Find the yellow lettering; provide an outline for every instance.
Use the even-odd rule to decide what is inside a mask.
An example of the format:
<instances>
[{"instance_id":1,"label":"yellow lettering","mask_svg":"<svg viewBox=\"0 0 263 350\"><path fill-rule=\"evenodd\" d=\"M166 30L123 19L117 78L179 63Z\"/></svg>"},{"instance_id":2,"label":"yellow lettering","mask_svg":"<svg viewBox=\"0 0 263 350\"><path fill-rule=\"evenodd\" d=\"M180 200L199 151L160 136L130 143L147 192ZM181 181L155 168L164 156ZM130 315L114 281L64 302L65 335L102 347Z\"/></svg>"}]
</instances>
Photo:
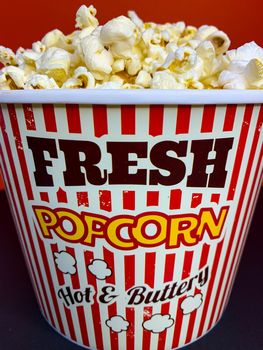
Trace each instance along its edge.
<instances>
[{"instance_id":1,"label":"yellow lettering","mask_svg":"<svg viewBox=\"0 0 263 350\"><path fill-rule=\"evenodd\" d=\"M136 227L133 227L132 230L133 235L136 240L143 245L147 246L151 246L159 244L161 244L165 241L167 233L167 219L164 217L160 215L145 215L140 217L139 218ZM146 229L149 224L152 224L156 226L156 230L157 232L153 235L147 235L146 230Z\"/></svg>"},{"instance_id":2,"label":"yellow lettering","mask_svg":"<svg viewBox=\"0 0 263 350\"><path fill-rule=\"evenodd\" d=\"M56 227L58 223L58 219L56 215L52 212L54 211L44 208L39 208L33 207L34 211L41 229L42 233L45 238L52 238L52 234L51 234L50 230L55 228Z\"/></svg>"},{"instance_id":3,"label":"yellow lettering","mask_svg":"<svg viewBox=\"0 0 263 350\"><path fill-rule=\"evenodd\" d=\"M180 242L181 240L183 244L189 245L197 244L197 240L191 236L191 232L197 227L198 223L198 219L192 216L185 216L183 217L173 217L171 220L171 228L169 240L169 248L176 247L180 246Z\"/></svg>"},{"instance_id":4,"label":"yellow lettering","mask_svg":"<svg viewBox=\"0 0 263 350\"><path fill-rule=\"evenodd\" d=\"M77 214L74 214L66 210L61 210L56 212L60 220L60 226L59 226L55 228L54 229L58 236L68 241L75 242L81 240L84 234L85 230L85 228L82 221L78 216ZM72 227L72 229L70 232L66 230L63 226L63 221L64 221L67 220L71 223Z\"/></svg>"},{"instance_id":5,"label":"yellow lettering","mask_svg":"<svg viewBox=\"0 0 263 350\"><path fill-rule=\"evenodd\" d=\"M206 229L209 235L212 239L217 238L220 236L223 227L228 211L228 207L222 207L220 211L218 219L215 216L213 211L209 209L206 209L202 211L200 220L200 224L196 233L196 235L202 237Z\"/></svg>"},{"instance_id":6,"label":"yellow lettering","mask_svg":"<svg viewBox=\"0 0 263 350\"><path fill-rule=\"evenodd\" d=\"M98 216L90 214L84 214L84 219L88 229L87 231L87 235L84 241L84 243L90 245L94 245L94 241L96 236L102 237L104 234L104 227L107 221L105 218L102 218Z\"/></svg>"},{"instance_id":7,"label":"yellow lettering","mask_svg":"<svg viewBox=\"0 0 263 350\"><path fill-rule=\"evenodd\" d=\"M135 247L135 245L133 241L121 237L120 230L123 227L129 226L129 225L133 224L134 220L129 217L124 217L120 218L117 218L111 221L107 229L107 234L108 238L112 244L118 247L127 249L127 248L131 249Z\"/></svg>"}]
</instances>

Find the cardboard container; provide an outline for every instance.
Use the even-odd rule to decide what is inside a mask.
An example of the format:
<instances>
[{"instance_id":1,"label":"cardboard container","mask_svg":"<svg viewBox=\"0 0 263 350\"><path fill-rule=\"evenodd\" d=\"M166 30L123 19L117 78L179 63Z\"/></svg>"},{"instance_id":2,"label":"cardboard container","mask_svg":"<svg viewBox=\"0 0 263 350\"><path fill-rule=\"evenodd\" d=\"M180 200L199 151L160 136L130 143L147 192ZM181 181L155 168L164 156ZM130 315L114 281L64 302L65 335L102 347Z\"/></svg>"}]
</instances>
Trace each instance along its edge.
<instances>
[{"instance_id":1,"label":"cardboard container","mask_svg":"<svg viewBox=\"0 0 263 350\"><path fill-rule=\"evenodd\" d=\"M175 349L190 343L208 332L220 318L226 306L242 252L262 179L262 153L263 91L138 91L98 90L60 91L0 91L0 139L1 143L0 164L22 247L41 311L51 326L70 340L91 349L137 349Z\"/></svg>"}]
</instances>

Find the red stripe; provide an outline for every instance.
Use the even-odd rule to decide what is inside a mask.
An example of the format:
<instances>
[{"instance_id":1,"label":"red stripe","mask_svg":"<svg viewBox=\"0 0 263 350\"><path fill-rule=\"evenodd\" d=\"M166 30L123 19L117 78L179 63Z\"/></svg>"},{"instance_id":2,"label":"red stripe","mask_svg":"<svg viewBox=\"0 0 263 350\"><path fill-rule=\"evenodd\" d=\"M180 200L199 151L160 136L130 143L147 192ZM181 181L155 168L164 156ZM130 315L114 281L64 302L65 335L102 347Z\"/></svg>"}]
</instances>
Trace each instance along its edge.
<instances>
[{"instance_id":1,"label":"red stripe","mask_svg":"<svg viewBox=\"0 0 263 350\"><path fill-rule=\"evenodd\" d=\"M135 285L135 256L133 255L128 255L124 257L125 263L124 261L125 267L125 290L127 290Z\"/></svg>"},{"instance_id":2,"label":"red stripe","mask_svg":"<svg viewBox=\"0 0 263 350\"><path fill-rule=\"evenodd\" d=\"M164 274L164 278L162 282L167 283L173 280L176 254L167 254L166 256ZM158 344L158 350L163 350L165 349L165 345L167 334L167 328L166 330L159 334ZM162 315L166 315L170 313L170 302L168 302L161 305L161 313Z\"/></svg>"},{"instance_id":3,"label":"red stripe","mask_svg":"<svg viewBox=\"0 0 263 350\"><path fill-rule=\"evenodd\" d=\"M147 191L147 206L158 206L159 200L159 191Z\"/></svg>"},{"instance_id":4,"label":"red stripe","mask_svg":"<svg viewBox=\"0 0 263 350\"><path fill-rule=\"evenodd\" d=\"M147 253L145 253L145 283L149 285L152 288L154 288L155 267L156 253L152 252L151 252Z\"/></svg>"},{"instance_id":5,"label":"red stripe","mask_svg":"<svg viewBox=\"0 0 263 350\"><path fill-rule=\"evenodd\" d=\"M55 311L56 316L58 321L59 327L61 333L65 334L65 332L60 312L57 300L56 292L55 291L53 282L49 266L50 264L48 260L44 244L40 238L39 239L40 234L37 231L38 231L35 225L35 231L36 229L38 241L42 259L43 260L43 264L46 274L51 295L53 304Z\"/></svg>"},{"instance_id":6,"label":"red stripe","mask_svg":"<svg viewBox=\"0 0 263 350\"><path fill-rule=\"evenodd\" d=\"M236 234L236 230L240 216L240 214L246 193L247 186L251 173L253 162L254 162L255 154L258 143L263 120L263 107L261 107L257 124L255 130L255 132L248 162L242 188L241 193L239 200L239 204L233 227L231 241L227 253L227 260L224 265L224 269L222 272L220 281L222 285L222 281L225 276L225 270L228 264L228 258L231 252L231 249L234 241L234 237ZM246 237L246 227L245 222L247 218L246 214L243 219L241 224L242 230L239 235L238 239L236 243L234 254L232 260L231 265L227 279L226 286L228 286L231 280L230 278L234 270L235 262L238 250L242 244L244 238L244 234ZM252 186L249 197L249 200L246 206L245 213L248 213L252 198L252 193L254 189L254 186ZM223 295L219 310L222 310L224 300L226 295L227 287L226 287ZM257 165L257 169L255 173L257 175L261 165L260 158ZM213 321L210 319L210 323ZM218 297L216 300L218 301ZM261 155L262 158L262 152Z\"/></svg>"},{"instance_id":7,"label":"red stripe","mask_svg":"<svg viewBox=\"0 0 263 350\"><path fill-rule=\"evenodd\" d=\"M121 133L124 135L134 135L136 131L136 111L135 106L131 105L122 105L121 108Z\"/></svg>"},{"instance_id":8,"label":"red stripe","mask_svg":"<svg viewBox=\"0 0 263 350\"><path fill-rule=\"evenodd\" d=\"M76 309L78 315L79 323L81 334L82 340L84 345L89 346L89 341L85 316L84 308L81 304L80 306L77 306ZM71 275L71 279L73 288L77 290L80 289L80 283L78 273L74 273L76 274ZM76 254L74 249L70 247L67 247L66 250L68 253L76 259Z\"/></svg>"},{"instance_id":9,"label":"red stripe","mask_svg":"<svg viewBox=\"0 0 263 350\"><path fill-rule=\"evenodd\" d=\"M199 337L203 335L204 325L205 323L209 305L211 300L210 300L213 289L215 279L219 261L221 254L223 244L223 240L218 243L216 250L214 259L212 264L212 268L210 276L210 280L208 286L205 298L205 302L203 308L202 316L200 322L200 324L198 330L198 334L197 336Z\"/></svg>"},{"instance_id":10,"label":"red stripe","mask_svg":"<svg viewBox=\"0 0 263 350\"><path fill-rule=\"evenodd\" d=\"M178 105L177 118L176 125L176 129L175 133L178 134L184 134L188 133L189 129L190 121L191 110L191 106L185 105L180 105L179 107Z\"/></svg>"},{"instance_id":11,"label":"red stripe","mask_svg":"<svg viewBox=\"0 0 263 350\"><path fill-rule=\"evenodd\" d=\"M233 129L234 123L237 107L237 105L228 105L226 109L225 119L224 122L223 131L227 132L228 131L232 131Z\"/></svg>"},{"instance_id":12,"label":"red stripe","mask_svg":"<svg viewBox=\"0 0 263 350\"><path fill-rule=\"evenodd\" d=\"M100 349L98 350L105 348L103 347L102 330L101 325L100 310L99 305L96 298L94 296L94 302L91 306L93 322L93 325L95 333L96 345L96 349ZM95 291L95 293L99 293L98 292L97 284L95 276L90 273L89 272L87 268L87 280L88 284L94 287ZM87 267L90 263L91 263L94 258L93 252L85 251L84 255L85 259L85 263Z\"/></svg>"},{"instance_id":13,"label":"red stripe","mask_svg":"<svg viewBox=\"0 0 263 350\"><path fill-rule=\"evenodd\" d=\"M10 104L8 106L8 110L12 127L14 137L16 145L17 152L22 172L27 196L29 200L33 200L34 198L30 179L24 152L23 149L23 144L21 138L16 112L14 105Z\"/></svg>"},{"instance_id":14,"label":"red stripe","mask_svg":"<svg viewBox=\"0 0 263 350\"><path fill-rule=\"evenodd\" d=\"M76 273L71 275L71 279L73 288L76 289L80 289L80 283L78 274L76 271ZM75 261L77 261L76 258L76 256L74 248L70 247L66 247L66 252L72 256L74 257Z\"/></svg>"},{"instance_id":15,"label":"red stripe","mask_svg":"<svg viewBox=\"0 0 263 350\"><path fill-rule=\"evenodd\" d=\"M76 334L75 335L74 325L72 317L71 310L69 309L65 306L64 305L65 316L66 314L66 319L67 321L70 334L70 338L75 341L77 341Z\"/></svg>"},{"instance_id":16,"label":"red stripe","mask_svg":"<svg viewBox=\"0 0 263 350\"><path fill-rule=\"evenodd\" d=\"M78 206L82 206L89 207L89 203L88 194L87 192L78 192L76 193L77 197Z\"/></svg>"},{"instance_id":17,"label":"red stripe","mask_svg":"<svg viewBox=\"0 0 263 350\"><path fill-rule=\"evenodd\" d=\"M220 194L216 193L212 194L211 195L211 202L217 203L218 204L220 200Z\"/></svg>"},{"instance_id":18,"label":"red stripe","mask_svg":"<svg viewBox=\"0 0 263 350\"><path fill-rule=\"evenodd\" d=\"M130 210L135 210L135 191L123 191L123 209Z\"/></svg>"},{"instance_id":19,"label":"red stripe","mask_svg":"<svg viewBox=\"0 0 263 350\"><path fill-rule=\"evenodd\" d=\"M232 200L234 199L235 191L239 174L240 169L243 157L244 150L246 143L249 127L252 115L253 109L253 105L247 105L245 110L244 119L242 124L242 128L238 146L238 151L236 155L236 158L233 170L233 174L231 180L228 195L228 200Z\"/></svg>"},{"instance_id":20,"label":"red stripe","mask_svg":"<svg viewBox=\"0 0 263 350\"><path fill-rule=\"evenodd\" d=\"M107 263L109 267L112 271L113 273L106 279L107 283L109 283L115 285L116 282L114 273L115 269L114 258L114 254L105 248L103 250L104 259ZM115 331L110 330L110 335L111 349L118 350L119 346L118 345L118 333L114 332ZM117 315L117 309L116 302L114 302L114 303L108 306L108 312L109 318L110 318Z\"/></svg>"},{"instance_id":21,"label":"red stripe","mask_svg":"<svg viewBox=\"0 0 263 350\"><path fill-rule=\"evenodd\" d=\"M162 135L163 131L163 120L164 106L162 105L151 105L150 107L149 114L150 112L149 119L149 135L155 136Z\"/></svg>"},{"instance_id":22,"label":"red stripe","mask_svg":"<svg viewBox=\"0 0 263 350\"><path fill-rule=\"evenodd\" d=\"M85 312L83 306L77 306L77 311L79 322L82 339L84 345L88 347L90 346L90 344L88 334L88 329L85 316Z\"/></svg>"},{"instance_id":23,"label":"red stripe","mask_svg":"<svg viewBox=\"0 0 263 350\"><path fill-rule=\"evenodd\" d=\"M81 124L80 119L79 106L75 104L67 104L66 107L67 119L68 125L68 129L69 133L81 133Z\"/></svg>"},{"instance_id":24,"label":"red stripe","mask_svg":"<svg viewBox=\"0 0 263 350\"><path fill-rule=\"evenodd\" d=\"M182 311L180 307L182 300L183 302L184 297L180 297L178 301L177 312L175 322L175 326L174 333L173 337L172 348L174 348L178 347L181 333L182 322L183 320L183 315ZM190 274L193 257L193 251L186 251L185 254L183 268L182 275L182 279L184 279L188 278Z\"/></svg>"},{"instance_id":25,"label":"red stripe","mask_svg":"<svg viewBox=\"0 0 263 350\"><path fill-rule=\"evenodd\" d=\"M23 104L23 109L25 118L26 126L27 130L34 131L36 130L36 128L34 116L33 109L31 104Z\"/></svg>"},{"instance_id":26,"label":"red stripe","mask_svg":"<svg viewBox=\"0 0 263 350\"><path fill-rule=\"evenodd\" d=\"M56 194L57 194L57 199L59 203L66 203L68 202L67 197L67 195L65 191L61 188L59 188Z\"/></svg>"},{"instance_id":27,"label":"red stripe","mask_svg":"<svg viewBox=\"0 0 263 350\"><path fill-rule=\"evenodd\" d=\"M49 202L49 196L48 192L41 192L39 193L41 201Z\"/></svg>"},{"instance_id":28,"label":"red stripe","mask_svg":"<svg viewBox=\"0 0 263 350\"><path fill-rule=\"evenodd\" d=\"M183 191L179 189L175 189L170 191L170 202L169 209L180 209L181 205L182 192Z\"/></svg>"},{"instance_id":29,"label":"red stripe","mask_svg":"<svg viewBox=\"0 0 263 350\"><path fill-rule=\"evenodd\" d=\"M46 131L49 132L57 132L56 118L55 117L54 105L50 104L44 104L42 105L43 109L44 119Z\"/></svg>"},{"instance_id":30,"label":"red stripe","mask_svg":"<svg viewBox=\"0 0 263 350\"><path fill-rule=\"evenodd\" d=\"M191 208L195 208L201 204L202 200L202 193L193 193L192 196L191 204Z\"/></svg>"},{"instance_id":31,"label":"red stripe","mask_svg":"<svg viewBox=\"0 0 263 350\"><path fill-rule=\"evenodd\" d=\"M151 252L149 253L145 253L145 265L144 278L145 284L149 284L149 287L154 288L154 284L155 284L154 280L155 274L155 269L156 253ZM143 349L150 349L151 332L147 331L148 330L143 330L142 350ZM144 307L144 321L151 318L152 314L152 307Z\"/></svg>"},{"instance_id":32,"label":"red stripe","mask_svg":"<svg viewBox=\"0 0 263 350\"><path fill-rule=\"evenodd\" d=\"M125 289L126 291L131 288L135 285L135 256L133 255L127 255L125 256L124 256L125 278ZM126 346L127 350L134 350L134 342L135 320L135 312L134 308L126 308L126 318L129 322L129 328L127 332L126 333Z\"/></svg>"},{"instance_id":33,"label":"red stripe","mask_svg":"<svg viewBox=\"0 0 263 350\"><path fill-rule=\"evenodd\" d=\"M108 134L108 129L107 114L107 110L106 106L102 105L93 105L93 115L94 129L94 133L96 137L100 137L106 134Z\"/></svg>"},{"instance_id":34,"label":"red stripe","mask_svg":"<svg viewBox=\"0 0 263 350\"><path fill-rule=\"evenodd\" d=\"M56 273L59 285L61 286L65 284L64 275L57 267L57 265L55 265L56 269ZM50 246L52 253L52 254L55 260L55 253L59 253L58 246L57 244L51 244Z\"/></svg>"},{"instance_id":35,"label":"red stripe","mask_svg":"<svg viewBox=\"0 0 263 350\"><path fill-rule=\"evenodd\" d=\"M17 222L20 230L23 243L24 243L25 255L28 259L26 261L29 267L33 281L33 286L35 290L40 305L42 305L42 309L47 317L40 293L40 286L43 292L47 307L50 317L48 318L53 326L55 325L49 302L47 295L36 252L32 237L31 231L29 225L22 197L15 166L8 137L5 131L6 127L4 119L2 112L1 105L0 107L0 123L1 127L4 132L2 133L10 165L15 186L16 190L16 195L14 195L9 175L2 151L2 148L0 148L0 152L3 162L5 168L5 172L10 190L10 192L16 214ZM32 260L29 253L29 248L33 255L33 259L35 263L40 282L39 286L37 282L35 271L33 265ZM19 203L22 213L26 228L25 232L20 219L20 214L18 211L18 207L16 203ZM25 237L27 235L29 239L29 246L27 245Z\"/></svg>"},{"instance_id":36,"label":"red stripe","mask_svg":"<svg viewBox=\"0 0 263 350\"><path fill-rule=\"evenodd\" d=\"M213 131L214 120L215 116L216 106L214 105L205 105L204 108L203 112L201 129L201 133L208 133Z\"/></svg>"},{"instance_id":37,"label":"red stripe","mask_svg":"<svg viewBox=\"0 0 263 350\"><path fill-rule=\"evenodd\" d=\"M112 211L111 193L111 191L105 190L100 190L99 193L100 209L103 210L110 212Z\"/></svg>"},{"instance_id":38,"label":"red stripe","mask_svg":"<svg viewBox=\"0 0 263 350\"><path fill-rule=\"evenodd\" d=\"M23 249L23 253L27 264L28 270L31 272L32 284L35 291L35 294L40 306L43 311L46 318L54 321L52 317L52 314L49 306L48 299L45 292L44 284L38 285L35 272L33 266L31 258L29 252L28 247L25 241L25 235L18 210L17 203L17 194L15 196L12 188L8 170L7 171L7 166L2 152L2 148L0 148L0 155L3 162L3 166L2 170L6 177L7 182L6 185L7 193L11 198L13 209L18 227L19 231L21 235L21 240L24 244L20 246L25 249ZM13 159L9 157L11 153L9 148L8 154L9 160L11 164L12 173L14 178L16 189L18 185L17 183L17 179L12 160ZM44 295L50 317L47 316L47 312L45 309L44 304L42 298L40 294L40 287ZM8 141L7 137L4 133L3 135L5 143L7 149L10 147ZM2 119L1 110L0 106L0 124L3 123L3 130L5 130L4 120ZM40 274L40 283L42 282ZM50 322L54 325L54 323Z\"/></svg>"},{"instance_id":39,"label":"red stripe","mask_svg":"<svg viewBox=\"0 0 263 350\"><path fill-rule=\"evenodd\" d=\"M186 343L188 343L192 341L193 332L196 318L197 312L197 310L196 310L190 314L186 338ZM200 270L206 265L210 248L210 246L209 245L205 243L203 246L202 251L199 267L199 271ZM195 289L195 295L201 291L196 288Z\"/></svg>"}]
</instances>

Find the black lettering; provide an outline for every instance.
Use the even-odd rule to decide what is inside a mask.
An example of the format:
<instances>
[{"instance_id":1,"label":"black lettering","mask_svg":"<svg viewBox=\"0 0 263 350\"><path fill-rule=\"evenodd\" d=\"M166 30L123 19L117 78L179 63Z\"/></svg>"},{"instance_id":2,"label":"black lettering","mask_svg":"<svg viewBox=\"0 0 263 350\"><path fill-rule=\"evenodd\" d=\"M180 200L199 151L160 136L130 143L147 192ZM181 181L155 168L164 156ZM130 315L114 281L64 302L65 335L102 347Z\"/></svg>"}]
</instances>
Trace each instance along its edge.
<instances>
[{"instance_id":1,"label":"black lettering","mask_svg":"<svg viewBox=\"0 0 263 350\"><path fill-rule=\"evenodd\" d=\"M142 286L138 286L140 287L134 287L130 289L127 293L130 297L129 302L128 300L128 305L137 305L141 304L144 300L145 297L144 294L146 290L146 288Z\"/></svg>"},{"instance_id":2,"label":"black lettering","mask_svg":"<svg viewBox=\"0 0 263 350\"><path fill-rule=\"evenodd\" d=\"M137 166L138 163L137 160L129 160L129 154L136 154L138 158L147 158L147 142L107 142L107 152L111 153L112 157L112 173L109 174L109 184L146 184L146 179L147 173L145 169L138 170L134 173L129 173L129 166Z\"/></svg>"},{"instance_id":3,"label":"black lettering","mask_svg":"<svg viewBox=\"0 0 263 350\"><path fill-rule=\"evenodd\" d=\"M85 175L82 170L84 168L88 182L94 185L101 185L106 182L107 178L106 170L104 170L104 176L102 176L100 168L96 164L100 163L101 157L101 152L99 146L92 142L88 141L74 140L75 141L67 140L59 140L59 145L61 150L63 151L65 155L66 171L64 171L64 180L66 186L82 186L86 184ZM80 160L81 153L86 159Z\"/></svg>"},{"instance_id":4,"label":"black lettering","mask_svg":"<svg viewBox=\"0 0 263 350\"><path fill-rule=\"evenodd\" d=\"M150 153L150 158L153 165L160 169L168 171L170 173L167 175L162 175L159 170L150 170L150 185L156 185L160 184L162 185L169 186L180 183L183 179L186 172L186 168L184 162L179 159L172 157L167 154L170 151L175 152L177 156L182 157L186 156L187 146L187 141L174 142L172 141L163 141L154 145Z\"/></svg>"},{"instance_id":5,"label":"black lettering","mask_svg":"<svg viewBox=\"0 0 263 350\"><path fill-rule=\"evenodd\" d=\"M191 151L194 155L194 160L193 164L192 173L188 178L187 182L187 186L192 187L218 187L216 188L224 187L225 182L227 173L225 167L229 150L232 148L233 138L224 138L215 140L215 145L213 139L201 140L196 140L192 141ZM209 175L207 172L207 165L213 165L213 172ZM209 153L214 150L216 154L213 159L208 159ZM214 143L214 149L212 148Z\"/></svg>"},{"instance_id":6,"label":"black lettering","mask_svg":"<svg viewBox=\"0 0 263 350\"><path fill-rule=\"evenodd\" d=\"M35 167L34 176L37 186L53 186L53 180L52 175L48 174L47 167L53 165L51 160L46 160L44 154L45 151L48 152L51 158L58 158L55 139L51 139L32 137L27 137L27 141L29 149L31 149L33 156Z\"/></svg>"},{"instance_id":7,"label":"black lettering","mask_svg":"<svg viewBox=\"0 0 263 350\"><path fill-rule=\"evenodd\" d=\"M68 306L69 308L70 304L75 304L75 303L72 293L70 289L70 287L65 287L66 291L63 290L63 288L60 288L58 291L58 297L64 301L66 305L67 306Z\"/></svg>"}]
</instances>

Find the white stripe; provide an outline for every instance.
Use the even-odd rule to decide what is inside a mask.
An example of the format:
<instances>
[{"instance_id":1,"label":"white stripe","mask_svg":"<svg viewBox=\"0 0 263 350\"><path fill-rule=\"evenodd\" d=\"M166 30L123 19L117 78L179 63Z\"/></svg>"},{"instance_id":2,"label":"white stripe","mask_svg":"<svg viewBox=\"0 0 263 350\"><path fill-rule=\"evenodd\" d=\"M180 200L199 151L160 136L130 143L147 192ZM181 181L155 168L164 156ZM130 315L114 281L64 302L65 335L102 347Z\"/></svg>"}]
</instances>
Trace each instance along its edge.
<instances>
[{"instance_id":1,"label":"white stripe","mask_svg":"<svg viewBox=\"0 0 263 350\"><path fill-rule=\"evenodd\" d=\"M90 304L85 304L83 305L84 311L84 315L86 323L89 342L91 348L97 348L96 340L94 327L96 326L93 321L92 314L92 309ZM77 258L78 269L78 273L80 285L81 290L83 290L88 286L87 283L87 269L84 256L84 252L81 247L75 248L81 251L79 252L81 253L77 253L78 259ZM93 298L96 298L96 295L93 295Z\"/></svg>"},{"instance_id":2,"label":"white stripe","mask_svg":"<svg viewBox=\"0 0 263 350\"><path fill-rule=\"evenodd\" d=\"M79 111L81 124L81 134L77 135L74 135L75 138L75 136L79 137L84 140L91 139L91 137L94 137L94 133L93 114L92 107L90 106L84 106L80 105L79 107Z\"/></svg>"},{"instance_id":3,"label":"white stripe","mask_svg":"<svg viewBox=\"0 0 263 350\"><path fill-rule=\"evenodd\" d=\"M182 247L182 249L177 249L176 252L175 262L174 273L172 281L175 282L180 282L182 279L182 274L185 251ZM178 309L180 306L178 302L179 298L177 297L173 299L172 299L169 306L169 314L170 314L172 318L176 319L176 316ZM176 327L176 322L173 326L167 329L166 342L166 348L168 349L172 349L172 346L174 331Z\"/></svg>"},{"instance_id":4,"label":"white stripe","mask_svg":"<svg viewBox=\"0 0 263 350\"><path fill-rule=\"evenodd\" d=\"M197 139L202 139L207 136L202 134L201 135L200 130L201 130L203 114L204 110L204 106L191 106L191 110L190 119L189 129L187 137L194 139L199 138ZM208 134L209 139L212 136Z\"/></svg>"},{"instance_id":5,"label":"white stripe","mask_svg":"<svg viewBox=\"0 0 263 350\"><path fill-rule=\"evenodd\" d=\"M166 257L165 250L159 250L156 254L155 268L154 285L154 289L157 290L162 290L164 285L163 279L164 281L165 267L165 263ZM152 333L151 332L150 349L153 350L157 350L158 346L159 332L158 334ZM152 311L152 315L154 315L158 313L161 313L161 310L162 304L159 302L155 304L154 303Z\"/></svg>"},{"instance_id":6,"label":"white stripe","mask_svg":"<svg viewBox=\"0 0 263 350\"><path fill-rule=\"evenodd\" d=\"M142 347L143 331L142 323L143 325L144 317L144 309L143 305L139 305L134 308L135 312L134 333L134 349L141 349ZM144 249L139 248L136 252L135 261L135 285L144 285L144 281L145 277L144 275L145 265L145 253Z\"/></svg>"},{"instance_id":7,"label":"white stripe","mask_svg":"<svg viewBox=\"0 0 263 350\"><path fill-rule=\"evenodd\" d=\"M100 312L100 317L101 325L100 323L102 334L103 347L108 349L112 348L110 346L110 328L106 326L106 322L109 318L108 309L108 305L104 304L98 302L98 304ZM94 251L94 259L99 259L104 260L103 251L103 242L99 241L98 242L94 248L93 253ZM105 281L99 280L97 278L96 282L97 286L97 290L100 291L105 284Z\"/></svg>"},{"instance_id":8,"label":"white stripe","mask_svg":"<svg viewBox=\"0 0 263 350\"><path fill-rule=\"evenodd\" d=\"M175 135L176 127L176 117L178 112L177 110L177 106L165 106L163 116L164 114L163 123L163 135L166 135L167 139L173 139L177 136Z\"/></svg>"},{"instance_id":9,"label":"white stripe","mask_svg":"<svg viewBox=\"0 0 263 350\"><path fill-rule=\"evenodd\" d=\"M120 254L115 254L114 252L114 264L115 268L113 272L115 277L115 281L116 289L117 290L119 295L124 295L125 293L125 278L124 259L124 255ZM121 331L123 332L118 333L118 345L119 349L125 349L126 347L126 338L127 332L125 331ZM119 315L126 319L126 312L125 303L120 302L116 302L117 315ZM131 320L127 320L128 322Z\"/></svg>"},{"instance_id":10,"label":"white stripe","mask_svg":"<svg viewBox=\"0 0 263 350\"><path fill-rule=\"evenodd\" d=\"M189 273L189 277L192 277L198 275L200 270L199 267L202 249L202 245L200 243L197 250L196 248L194 251L193 258L191 268ZM179 346L185 344L188 329L190 317L191 313L187 315L183 315L181 330L181 333L179 339ZM195 290L195 285L193 282L193 286L192 289L185 294L186 298L188 296L192 296L196 295ZM196 313L200 313L200 309L196 311L198 312Z\"/></svg>"}]
</instances>

